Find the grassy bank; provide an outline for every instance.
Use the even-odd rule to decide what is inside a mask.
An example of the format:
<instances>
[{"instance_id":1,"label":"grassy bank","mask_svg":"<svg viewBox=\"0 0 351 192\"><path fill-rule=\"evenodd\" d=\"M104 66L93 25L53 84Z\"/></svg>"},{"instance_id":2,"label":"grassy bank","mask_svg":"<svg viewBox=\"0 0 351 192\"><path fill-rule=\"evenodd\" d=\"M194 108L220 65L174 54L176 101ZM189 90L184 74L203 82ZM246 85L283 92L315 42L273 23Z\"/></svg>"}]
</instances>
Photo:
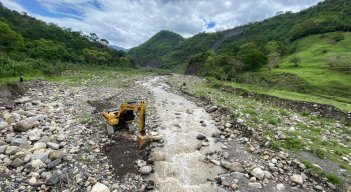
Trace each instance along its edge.
<instances>
[{"instance_id":1,"label":"grassy bank","mask_svg":"<svg viewBox=\"0 0 351 192\"><path fill-rule=\"evenodd\" d=\"M302 161L308 161L316 164L315 159L319 159L326 163L335 164L338 170L343 169L351 174L351 165L342 158L351 159L350 141L346 138L351 138L351 124L339 122L333 119L321 118L309 113L301 112L295 112L285 108L281 108L257 101L253 99L231 94L220 90L216 88L216 83L199 78L190 76L180 76L176 75L165 80L179 89L182 89L194 95L210 98L215 104L229 108L233 112L233 116L237 119L241 119L246 125L262 133L263 138L270 141L269 147L277 150L282 148L295 153L298 158L301 151L309 153L314 159L299 159ZM319 171L322 176L327 176L329 172L334 171L326 169L329 168L324 166L325 170ZM287 138L283 140L277 138L278 133L286 135ZM241 84L236 85L245 88ZM233 120L229 118L228 121ZM293 94L291 97L295 97Z\"/></svg>"}]
</instances>

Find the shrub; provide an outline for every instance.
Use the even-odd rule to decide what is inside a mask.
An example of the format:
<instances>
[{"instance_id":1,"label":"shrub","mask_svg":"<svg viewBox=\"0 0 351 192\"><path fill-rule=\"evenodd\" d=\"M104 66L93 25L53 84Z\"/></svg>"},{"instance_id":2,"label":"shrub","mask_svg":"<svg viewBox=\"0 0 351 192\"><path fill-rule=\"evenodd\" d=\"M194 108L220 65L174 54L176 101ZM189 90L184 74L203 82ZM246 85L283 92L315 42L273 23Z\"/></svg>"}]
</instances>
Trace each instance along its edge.
<instances>
[{"instance_id":1,"label":"shrub","mask_svg":"<svg viewBox=\"0 0 351 192\"><path fill-rule=\"evenodd\" d=\"M325 151L319 148L315 149L313 149L312 152L314 155L321 159L323 159L325 156Z\"/></svg>"},{"instance_id":2,"label":"shrub","mask_svg":"<svg viewBox=\"0 0 351 192\"><path fill-rule=\"evenodd\" d=\"M300 57L295 56L291 58L290 61L290 62L294 64L294 67L298 67L302 60Z\"/></svg>"}]
</instances>

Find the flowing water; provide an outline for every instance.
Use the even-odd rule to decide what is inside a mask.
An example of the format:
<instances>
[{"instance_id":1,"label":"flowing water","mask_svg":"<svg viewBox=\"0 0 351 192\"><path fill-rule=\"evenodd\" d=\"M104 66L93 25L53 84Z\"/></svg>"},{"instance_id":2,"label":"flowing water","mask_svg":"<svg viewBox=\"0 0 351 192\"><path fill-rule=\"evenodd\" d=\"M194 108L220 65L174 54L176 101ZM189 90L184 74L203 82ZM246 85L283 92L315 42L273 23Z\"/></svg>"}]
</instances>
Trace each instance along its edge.
<instances>
[{"instance_id":1,"label":"flowing water","mask_svg":"<svg viewBox=\"0 0 351 192\"><path fill-rule=\"evenodd\" d=\"M208 113L202 108L198 107L192 102L181 96L171 93L166 90L167 84L159 83L160 77L156 77L143 84L155 95L156 101L156 108L158 116L158 122L161 127L159 131L164 140L164 147L154 148L153 153L155 160L155 173L149 177L155 181L157 187L157 191L166 192L201 191L217 191L215 185L207 181L208 178L213 179L218 173L223 172L222 168L211 163L207 163L203 162L206 152L218 150L222 147L220 143L215 144L214 140L211 136L216 130L214 123ZM209 146L202 147L200 152L195 147L204 142L196 139L196 136L200 133L204 134L209 140ZM202 126L200 121L204 121L206 127Z\"/></svg>"}]
</instances>

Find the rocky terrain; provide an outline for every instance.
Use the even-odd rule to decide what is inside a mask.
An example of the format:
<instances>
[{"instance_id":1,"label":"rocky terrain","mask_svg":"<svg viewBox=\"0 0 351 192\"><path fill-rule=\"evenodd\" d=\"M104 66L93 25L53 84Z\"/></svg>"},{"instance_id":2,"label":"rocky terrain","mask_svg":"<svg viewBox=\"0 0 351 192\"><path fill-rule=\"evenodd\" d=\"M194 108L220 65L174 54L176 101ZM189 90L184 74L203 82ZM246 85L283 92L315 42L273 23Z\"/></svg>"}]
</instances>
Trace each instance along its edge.
<instances>
[{"instance_id":1,"label":"rocky terrain","mask_svg":"<svg viewBox=\"0 0 351 192\"><path fill-rule=\"evenodd\" d=\"M148 174L152 170L143 171L151 167L143 168L139 174L135 160L143 157L147 159L147 149L138 151L138 147L132 137L128 139L108 138L104 128L100 110L115 107L114 104L118 103L125 99L131 99L147 97L141 89L131 89L125 88L94 86L89 83L107 80L96 77L85 82L78 86L42 81L29 82L21 86L26 90L24 95L15 100L15 105L0 106L0 129L1 133L0 140L0 190L5 191L114 191L136 191L143 187L153 186L142 179L141 173ZM127 154L124 159L119 159L115 162L111 161L111 151L119 146L124 146L119 152ZM116 168L123 164L134 169L130 169L122 173L116 173ZM100 105L92 106L100 101L104 103L106 108ZM132 156L135 159L126 159Z\"/></svg>"},{"instance_id":2,"label":"rocky terrain","mask_svg":"<svg viewBox=\"0 0 351 192\"><path fill-rule=\"evenodd\" d=\"M219 106L213 98L200 97L178 88L184 86L171 79L156 77L127 77L122 83L97 76L95 76L75 84L40 81L28 82L21 86L25 90L23 95L17 96L14 102L4 102L0 107L0 186L1 191L83 191L99 192L110 191L140 191L151 190L160 191L165 190L178 191L170 186L164 187L170 180L157 178L164 173L173 181L194 191L200 191L195 185L205 185L220 192L241 191L330 191L346 190L309 171L311 167L316 169L329 167L350 183L348 173L337 167L312 161L310 165L305 162L294 153L281 147L273 149L268 146L275 140L286 140L290 135L282 128L268 124L260 126L271 126L271 130L275 130L274 135L270 136L265 135L263 129L258 129L250 124L251 118L245 114L233 116L236 112L229 108ZM127 137L121 132L112 137L107 136L101 111L114 107L124 100L140 100L147 99L148 105L146 124L152 143L140 150L136 144L133 134ZM201 178L193 180L196 174L191 172L177 172L177 166L187 166L176 161L178 154L188 153L192 164L204 164L206 174ZM168 129L175 130L174 134L184 131L185 135L179 134L179 150L175 149L176 153L164 154L171 142L172 136L166 135ZM326 137L350 147L349 137L337 132L330 130ZM292 127L299 121L303 121L309 126L310 122L304 117L292 113L285 121ZM161 86L156 89L151 88L167 81L170 86ZM195 117L194 111L202 111L206 114ZM344 161L349 162L350 154L343 154ZM172 161L172 170L161 164L163 160L167 166ZM173 121L178 119L179 123L167 123L166 117ZM190 124L185 123L193 118L198 122ZM163 96L154 94L162 94L169 99L157 100ZM340 124L343 130L349 128L343 124ZM172 101L172 97L179 97L178 101ZM15 95L7 94L12 100ZM213 131L204 131L213 127ZM169 109L173 104L175 109ZM257 109L263 107L257 104Z\"/></svg>"}]
</instances>

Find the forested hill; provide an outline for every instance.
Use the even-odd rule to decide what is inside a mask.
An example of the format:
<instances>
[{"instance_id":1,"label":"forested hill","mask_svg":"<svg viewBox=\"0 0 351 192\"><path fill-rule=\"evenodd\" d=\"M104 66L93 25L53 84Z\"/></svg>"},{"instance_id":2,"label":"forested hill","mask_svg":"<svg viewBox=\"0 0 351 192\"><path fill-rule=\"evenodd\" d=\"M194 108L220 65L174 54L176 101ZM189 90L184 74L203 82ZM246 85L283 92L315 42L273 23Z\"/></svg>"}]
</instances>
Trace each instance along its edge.
<instances>
[{"instance_id":1,"label":"forested hill","mask_svg":"<svg viewBox=\"0 0 351 192\"><path fill-rule=\"evenodd\" d=\"M172 32L170 31L164 30L159 32L152 37L146 42L138 47L130 50L129 54L140 66L159 67L161 66L161 62L157 59L172 51L175 47L179 45L183 42L184 38L178 34Z\"/></svg>"},{"instance_id":2,"label":"forested hill","mask_svg":"<svg viewBox=\"0 0 351 192\"><path fill-rule=\"evenodd\" d=\"M351 1L347 0L326 0L298 13L286 12L260 22L253 22L246 25L229 30L215 33L201 33L190 38L186 39L172 48L153 53L153 63L158 62L160 67L173 69L181 67L183 69L187 68L187 72L198 74L209 69L204 64L210 56L212 60L206 63L214 68L211 63L216 66L219 71L213 73L229 72L234 73L240 71L253 70L257 69L266 64L269 59L270 55L277 55L282 56L291 54L295 50L294 41L303 37L330 32L351 30ZM147 65L151 61L144 59L147 51L152 50L156 51L160 50L159 44L148 43L154 39L152 38L141 46L132 49L131 53L136 49L138 54L130 54L140 65ZM158 42L168 41L166 39L158 39Z\"/></svg>"},{"instance_id":3,"label":"forested hill","mask_svg":"<svg viewBox=\"0 0 351 192\"><path fill-rule=\"evenodd\" d=\"M62 28L54 24L49 24L29 16L25 12L20 13L12 11L1 5L0 6L0 76L11 76L29 72L33 69L44 70L48 73L53 73L58 72L66 65L82 64L97 65L131 66L131 62L125 57L125 52L113 49L108 46L108 41L104 39L100 39L96 34L85 35L81 32L72 31L71 29Z\"/></svg>"}]
</instances>

